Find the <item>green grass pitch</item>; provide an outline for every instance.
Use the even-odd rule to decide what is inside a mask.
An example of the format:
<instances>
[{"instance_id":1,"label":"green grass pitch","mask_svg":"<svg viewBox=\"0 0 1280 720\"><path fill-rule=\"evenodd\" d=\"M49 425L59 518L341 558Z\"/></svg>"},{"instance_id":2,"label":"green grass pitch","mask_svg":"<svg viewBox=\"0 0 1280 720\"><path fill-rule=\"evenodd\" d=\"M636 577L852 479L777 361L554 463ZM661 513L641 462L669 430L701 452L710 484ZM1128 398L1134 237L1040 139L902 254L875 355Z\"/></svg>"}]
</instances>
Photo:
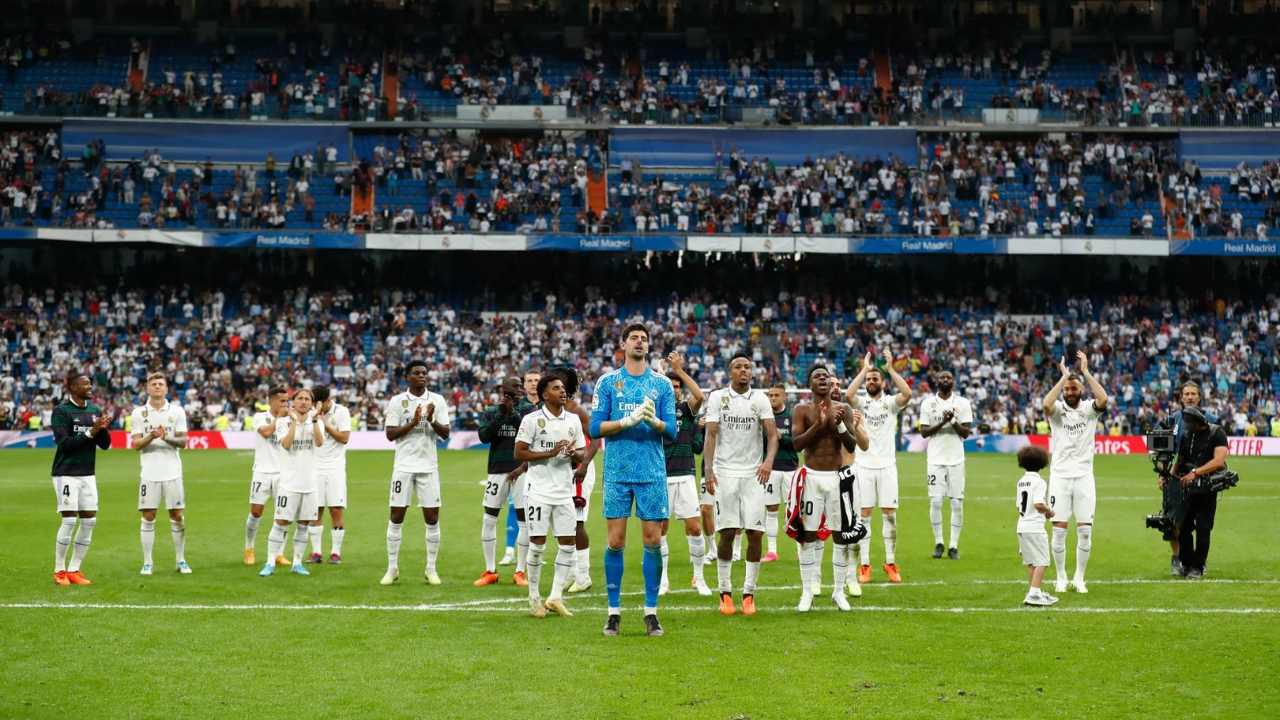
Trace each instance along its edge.
<instances>
[{"instance_id":1,"label":"green grass pitch","mask_svg":"<svg viewBox=\"0 0 1280 720\"><path fill-rule=\"evenodd\" d=\"M1274 717L1280 693L1271 673L1280 657L1280 537L1274 509L1280 498L1280 461L1233 459L1242 484L1222 497L1207 580L1197 583L1168 577L1168 549L1141 519L1159 505L1148 461L1142 457L1097 458L1099 504L1087 596L1067 593L1055 609L1021 608L1024 574L1017 557L1012 494L1018 471L1011 456L971 455L961 560L932 560L921 455L899 456L901 490L898 555L905 582L897 587L883 583L879 521L873 526L875 577L849 614L837 613L824 594L808 616L794 613L798 578L794 543L781 536L781 562L763 566L758 616L722 618L713 599L693 594L682 530L672 530L672 592L661 601L666 638L641 635L639 533L634 527L628 546L622 638L601 637L604 607L599 486L593 499L593 591L568 600L577 617L534 620L504 567L502 586L471 587L483 564L478 543L483 452L443 452L444 502L440 587L427 587L420 576L425 551L421 515L413 511L406 525L400 584L381 588L390 453L351 452L345 565L316 567L308 579L283 573L264 580L240 560L251 453L234 451L185 452L190 577L172 573L172 547L162 519L157 528L155 577L139 577L136 455L118 450L99 455L100 516L85 571L94 586L58 588L50 578L56 519L47 450L0 453L0 561L6 572L0 587L0 718L304 716L308 717L547 718L1036 717ZM265 556L265 523L257 553ZM822 575L831 582L829 552Z\"/></svg>"}]
</instances>

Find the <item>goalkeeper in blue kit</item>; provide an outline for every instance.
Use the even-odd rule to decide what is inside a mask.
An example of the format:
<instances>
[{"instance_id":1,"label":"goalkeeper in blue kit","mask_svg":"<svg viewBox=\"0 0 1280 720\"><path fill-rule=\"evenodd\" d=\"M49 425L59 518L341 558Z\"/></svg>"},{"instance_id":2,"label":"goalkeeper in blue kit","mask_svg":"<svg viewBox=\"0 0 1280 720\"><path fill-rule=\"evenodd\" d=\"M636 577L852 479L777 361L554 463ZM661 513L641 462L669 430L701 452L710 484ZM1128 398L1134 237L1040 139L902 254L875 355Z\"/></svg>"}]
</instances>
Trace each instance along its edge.
<instances>
[{"instance_id":1,"label":"goalkeeper in blue kit","mask_svg":"<svg viewBox=\"0 0 1280 720\"><path fill-rule=\"evenodd\" d=\"M677 432L674 391L669 379L648 367L649 334L645 324L630 324L623 330L622 343L625 359L623 368L598 377L590 423L590 436L604 439L604 513L607 523L608 537L604 560L609 607L607 622L603 631L606 636L618 636L621 614L621 583L624 567L623 554L627 522L634 506L636 516L642 521L644 549L642 567L645 586L644 620L648 636L662 636L663 630L656 615L662 568L661 547L661 523L670 516L663 439L674 440Z\"/></svg>"}]
</instances>

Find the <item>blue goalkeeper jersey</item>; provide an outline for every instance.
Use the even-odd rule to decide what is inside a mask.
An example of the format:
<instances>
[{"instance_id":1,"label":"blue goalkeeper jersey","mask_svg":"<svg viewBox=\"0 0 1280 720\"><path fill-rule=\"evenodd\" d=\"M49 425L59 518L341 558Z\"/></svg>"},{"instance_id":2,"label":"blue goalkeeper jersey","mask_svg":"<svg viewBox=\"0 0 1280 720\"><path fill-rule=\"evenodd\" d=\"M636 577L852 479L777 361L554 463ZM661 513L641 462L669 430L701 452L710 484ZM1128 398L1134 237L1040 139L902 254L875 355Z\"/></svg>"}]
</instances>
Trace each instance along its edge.
<instances>
[{"instance_id":1,"label":"blue goalkeeper jersey","mask_svg":"<svg viewBox=\"0 0 1280 720\"><path fill-rule=\"evenodd\" d=\"M674 391L668 378L647 368L641 375L631 375L623 367L601 376L597 381L590 424L591 437L598 437L601 424L606 421L620 421L649 398L654 402L656 416L665 423L667 440L674 440L678 429L676 420ZM665 483L667 479L663 437L646 424L642 423L605 439L604 481L616 483Z\"/></svg>"}]
</instances>

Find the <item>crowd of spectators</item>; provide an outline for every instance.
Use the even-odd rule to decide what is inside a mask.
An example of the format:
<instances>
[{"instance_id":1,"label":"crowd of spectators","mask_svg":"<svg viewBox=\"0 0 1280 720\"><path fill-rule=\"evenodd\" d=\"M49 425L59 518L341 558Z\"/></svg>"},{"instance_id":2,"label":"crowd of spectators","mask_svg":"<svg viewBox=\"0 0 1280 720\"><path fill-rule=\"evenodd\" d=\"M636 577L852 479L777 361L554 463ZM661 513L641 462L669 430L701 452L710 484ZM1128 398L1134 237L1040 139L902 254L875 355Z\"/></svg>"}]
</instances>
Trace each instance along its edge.
<instances>
[{"instance_id":1,"label":"crowd of spectators","mask_svg":"<svg viewBox=\"0 0 1280 720\"><path fill-rule=\"evenodd\" d=\"M638 283L610 295L593 286L574 296L552 284L527 287L516 311L479 312L461 309L428 292L403 289L306 288L194 290L187 286L29 288L13 283L0 296L0 368L0 428L21 429L48 427L48 414L62 392L60 378L73 366L91 371L99 397L118 425L141 396L147 372L164 371L195 428L239 430L272 383L332 384L362 430L382 428L384 402L399 389L401 370L411 358L429 362L429 386L449 399L457 427L470 429L501 378L531 368L572 365L583 377L583 397L590 398L595 378L622 362L616 338L623 324L643 314L651 324L654 359L673 351L688 354L690 369L704 387L723 386L730 356L743 349L755 357L757 385L781 380L797 387L811 363L825 362L846 379L856 373L864 351L891 348L895 365L918 390L901 427L912 428L932 371L953 369L959 390L974 403L977 426L989 432L1037 432L1045 429L1038 400L1057 378L1057 361L1072 349L1082 349L1113 400L1103 422L1104 433L1140 433L1154 417L1166 412L1180 382L1192 377L1204 385L1205 407L1235 434L1280 434L1275 372L1280 340L1280 295L1253 303L1139 298L1125 295L1069 299L1053 307L1016 308L993 286L975 297L924 297L913 303L884 303L823 292L759 291L730 298L702 290L645 299Z\"/></svg>"}]
</instances>

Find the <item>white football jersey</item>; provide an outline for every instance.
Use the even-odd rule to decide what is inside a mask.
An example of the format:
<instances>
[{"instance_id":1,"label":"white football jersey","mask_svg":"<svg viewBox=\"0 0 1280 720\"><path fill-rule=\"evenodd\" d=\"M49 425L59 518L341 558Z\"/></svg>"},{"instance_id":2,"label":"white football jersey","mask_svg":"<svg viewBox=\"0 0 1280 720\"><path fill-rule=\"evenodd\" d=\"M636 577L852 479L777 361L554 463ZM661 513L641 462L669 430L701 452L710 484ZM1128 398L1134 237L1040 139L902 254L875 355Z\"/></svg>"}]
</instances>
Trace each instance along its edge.
<instances>
[{"instance_id":1,"label":"white football jersey","mask_svg":"<svg viewBox=\"0 0 1280 720\"><path fill-rule=\"evenodd\" d=\"M253 468L254 473L276 474L282 471L286 463L286 455L280 443L281 430L286 427L286 422L276 422L281 420L268 411L256 413L253 417L253 424L255 439L255 450ZM275 423L276 430L270 437L264 438L258 432L261 428Z\"/></svg>"},{"instance_id":2,"label":"white football jersey","mask_svg":"<svg viewBox=\"0 0 1280 720\"><path fill-rule=\"evenodd\" d=\"M1092 399L1082 397L1076 407L1072 408L1059 398L1048 418L1051 430L1051 455L1050 476L1066 478L1092 477L1098 414Z\"/></svg>"},{"instance_id":3,"label":"white football jersey","mask_svg":"<svg viewBox=\"0 0 1280 720\"><path fill-rule=\"evenodd\" d=\"M707 400L707 423L719 423L713 468L716 473L725 472L737 474L756 472L763 459L765 451L765 440L761 422L774 419L772 408L765 392L749 388L745 394L736 394L731 387L713 391Z\"/></svg>"},{"instance_id":4,"label":"white football jersey","mask_svg":"<svg viewBox=\"0 0 1280 720\"><path fill-rule=\"evenodd\" d=\"M286 462L281 474L280 487L281 492L310 493L316 491L315 474L315 466L317 447L315 443L313 430L316 426L315 420L305 420L297 425L293 441L290 448L286 450ZM288 435L290 424L292 419L280 424L281 431L277 435L282 438Z\"/></svg>"},{"instance_id":5,"label":"white football jersey","mask_svg":"<svg viewBox=\"0 0 1280 720\"><path fill-rule=\"evenodd\" d=\"M562 440L567 440L573 450L584 449L586 444L579 417L565 409L558 415L553 415L543 407L523 416L515 441L526 443L533 452L547 452ZM529 462L526 476L526 497L528 502L552 505L571 503L574 491L573 467L571 458L558 456L545 460Z\"/></svg>"},{"instance_id":6,"label":"white football jersey","mask_svg":"<svg viewBox=\"0 0 1280 720\"><path fill-rule=\"evenodd\" d=\"M1017 526L1017 533L1045 533L1045 523L1047 519L1043 513L1034 507L1037 502L1047 505L1047 484L1037 472L1027 472L1018 480L1015 498L1015 506L1019 515Z\"/></svg>"},{"instance_id":7,"label":"white football jersey","mask_svg":"<svg viewBox=\"0 0 1280 720\"><path fill-rule=\"evenodd\" d=\"M436 472L438 468L436 442L438 437L427 417L427 406L434 406L433 422L445 425L450 423L448 407L443 396L427 390L420 396L405 391L391 398L386 407L385 427L399 427L409 422L413 417L417 407L422 406L422 413L416 428L395 441L394 471L399 472L419 473Z\"/></svg>"},{"instance_id":8,"label":"white football jersey","mask_svg":"<svg viewBox=\"0 0 1280 720\"><path fill-rule=\"evenodd\" d=\"M953 414L953 422L972 424L973 416L969 400L954 393L944 400L935 394L927 396L922 403L921 412L921 424L932 426L941 422L946 411L951 410ZM927 452L927 464L932 465L956 465L964 462L964 442L949 423L936 434L928 439Z\"/></svg>"},{"instance_id":9,"label":"white football jersey","mask_svg":"<svg viewBox=\"0 0 1280 720\"><path fill-rule=\"evenodd\" d=\"M180 405L167 401L160 410L150 406L150 403L134 408L131 414L131 434L147 435L159 427L164 427L168 438L188 431L186 413ZM163 439L155 439L140 451L141 480L145 482L158 482L179 479L182 475L182 467L178 448L171 445Z\"/></svg>"},{"instance_id":10,"label":"white football jersey","mask_svg":"<svg viewBox=\"0 0 1280 720\"><path fill-rule=\"evenodd\" d=\"M345 470L345 461L347 445L336 440L324 431L324 444L316 450L316 469ZM331 426L340 431L349 431L351 427L351 419L349 411L345 406L334 403L324 418Z\"/></svg>"},{"instance_id":11,"label":"white football jersey","mask_svg":"<svg viewBox=\"0 0 1280 720\"><path fill-rule=\"evenodd\" d=\"M869 449L855 453L855 467L867 469L880 469L893 466L896 458L896 434L898 418L901 408L898 404L895 396L890 396L882 392L878 397L860 396L854 398L854 407L862 411L864 418L864 424L869 436Z\"/></svg>"}]
</instances>

